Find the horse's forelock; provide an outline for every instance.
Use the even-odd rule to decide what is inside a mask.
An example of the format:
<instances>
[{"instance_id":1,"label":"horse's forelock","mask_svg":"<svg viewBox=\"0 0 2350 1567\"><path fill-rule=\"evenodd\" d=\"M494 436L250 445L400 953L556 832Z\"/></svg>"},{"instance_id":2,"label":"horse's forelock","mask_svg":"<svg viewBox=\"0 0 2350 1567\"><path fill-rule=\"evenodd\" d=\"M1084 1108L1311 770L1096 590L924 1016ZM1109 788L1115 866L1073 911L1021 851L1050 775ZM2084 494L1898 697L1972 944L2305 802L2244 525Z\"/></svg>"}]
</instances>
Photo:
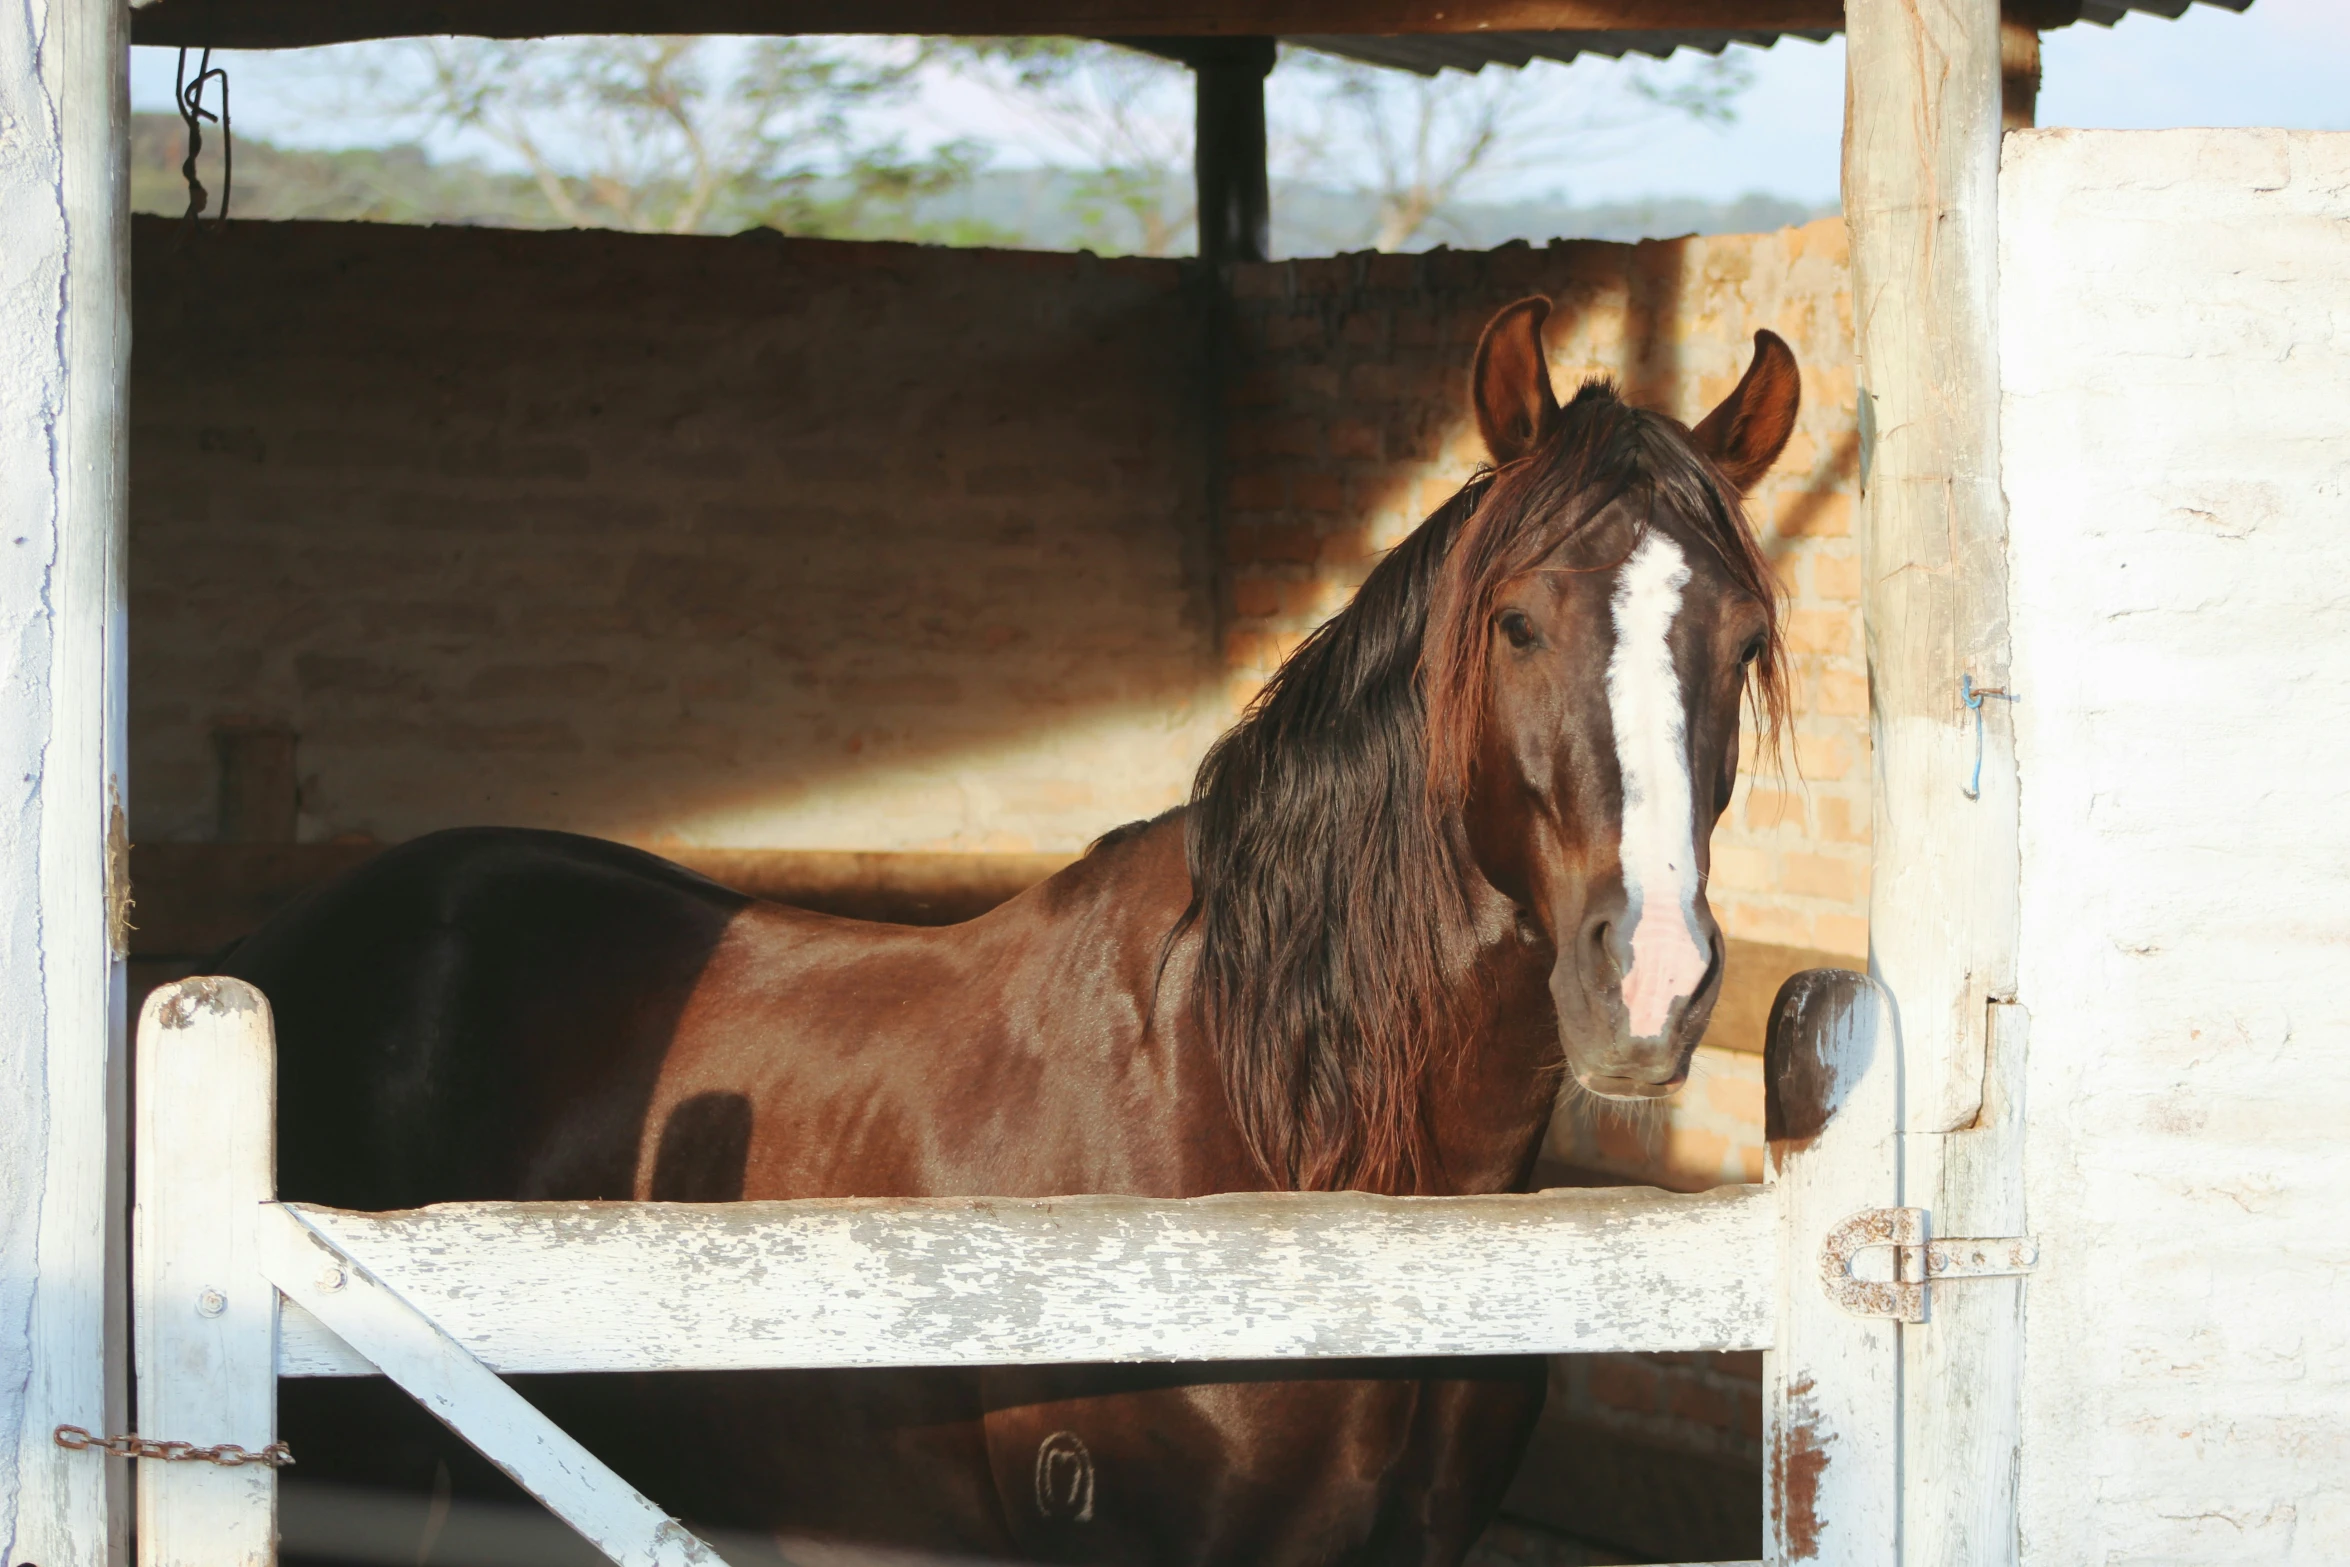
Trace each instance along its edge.
<instances>
[{"instance_id":1,"label":"horse's forelock","mask_svg":"<svg viewBox=\"0 0 2350 1567\"><path fill-rule=\"evenodd\" d=\"M1462 526L1435 585L1423 645L1423 675L1428 731L1427 788L1437 811L1456 810L1467 794L1485 714L1490 618L1503 586L1532 568L1620 497L1641 497L1650 516L1667 509L1692 524L1742 589L1762 604L1766 620L1763 648L1750 674L1750 692L1765 739L1775 748L1786 717L1785 662L1777 582L1738 494L1693 447L1686 429L1666 416L1624 404L1610 381L1588 381L1562 412L1559 429L1534 452L1503 469Z\"/></svg>"}]
</instances>

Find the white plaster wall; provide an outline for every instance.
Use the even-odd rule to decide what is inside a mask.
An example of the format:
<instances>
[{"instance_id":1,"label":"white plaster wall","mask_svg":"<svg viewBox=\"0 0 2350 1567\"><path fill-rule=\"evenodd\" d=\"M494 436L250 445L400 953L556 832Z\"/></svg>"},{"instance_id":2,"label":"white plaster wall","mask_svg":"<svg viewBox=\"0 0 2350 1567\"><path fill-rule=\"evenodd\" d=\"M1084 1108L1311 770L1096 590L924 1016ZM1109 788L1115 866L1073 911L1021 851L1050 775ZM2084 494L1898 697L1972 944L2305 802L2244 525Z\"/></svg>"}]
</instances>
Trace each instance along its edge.
<instances>
[{"instance_id":1,"label":"white plaster wall","mask_svg":"<svg viewBox=\"0 0 2350 1567\"><path fill-rule=\"evenodd\" d=\"M2020 1512L2024 1561L2039 1563L2350 1563L2350 666L2350 135L2253 131L2012 133L2003 156L2001 336L2023 847L2022 1001L2030 1011L2027 1196L2045 1260L2029 1286Z\"/></svg>"}]
</instances>

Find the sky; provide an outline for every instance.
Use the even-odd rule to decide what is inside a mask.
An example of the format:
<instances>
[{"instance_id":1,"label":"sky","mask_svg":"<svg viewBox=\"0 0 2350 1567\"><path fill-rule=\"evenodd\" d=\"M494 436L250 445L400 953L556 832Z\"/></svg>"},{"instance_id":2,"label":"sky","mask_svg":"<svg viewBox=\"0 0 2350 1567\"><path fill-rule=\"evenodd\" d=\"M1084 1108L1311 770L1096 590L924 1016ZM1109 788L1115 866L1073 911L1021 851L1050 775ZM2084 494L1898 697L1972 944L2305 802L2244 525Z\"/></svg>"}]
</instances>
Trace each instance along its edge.
<instances>
[{"instance_id":1,"label":"sky","mask_svg":"<svg viewBox=\"0 0 2350 1567\"><path fill-rule=\"evenodd\" d=\"M2045 40L2040 124L2097 127L2235 126L2350 130L2350 0L2256 0L2243 15L2196 4L2178 21L2134 14L2110 29L2084 23L2050 33ZM1825 205L1836 199L1842 108L1843 45L1789 39L1768 50L1734 49L1755 73L1733 125L1718 127L1661 117L1566 167L1564 158L1521 167L1479 193L1488 199L1557 196L1583 203L1678 195L1724 200L1755 191ZM339 111L374 44L320 50L222 53L232 78L236 124L249 135L296 145L335 145L386 137L383 128ZM999 163L1035 162L1052 156L1035 128L980 89L948 85L928 94L915 111L913 139L971 133L997 144ZM1622 67L1591 57L1571 67L1534 66L1536 90L1577 104L1620 83ZM132 96L139 109L169 110L174 59L170 50L133 50ZM482 148L435 145L436 153L484 153Z\"/></svg>"}]
</instances>

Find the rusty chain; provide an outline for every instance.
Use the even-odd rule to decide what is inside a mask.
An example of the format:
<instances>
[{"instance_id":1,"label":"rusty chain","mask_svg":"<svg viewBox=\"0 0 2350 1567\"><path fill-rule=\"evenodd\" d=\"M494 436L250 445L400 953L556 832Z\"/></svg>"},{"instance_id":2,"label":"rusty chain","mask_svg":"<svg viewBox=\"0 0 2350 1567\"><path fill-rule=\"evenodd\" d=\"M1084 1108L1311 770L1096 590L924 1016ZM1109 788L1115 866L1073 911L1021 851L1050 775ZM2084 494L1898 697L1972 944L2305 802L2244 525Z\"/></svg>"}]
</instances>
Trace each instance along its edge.
<instances>
[{"instance_id":1,"label":"rusty chain","mask_svg":"<svg viewBox=\"0 0 2350 1567\"><path fill-rule=\"evenodd\" d=\"M290 1467L295 1461L286 1442L274 1441L256 1452L229 1442L202 1447L188 1442L151 1439L136 1434L97 1436L76 1425L59 1425L52 1435L57 1446L74 1451L97 1450L119 1458L208 1462L228 1468L259 1464L274 1468Z\"/></svg>"}]
</instances>

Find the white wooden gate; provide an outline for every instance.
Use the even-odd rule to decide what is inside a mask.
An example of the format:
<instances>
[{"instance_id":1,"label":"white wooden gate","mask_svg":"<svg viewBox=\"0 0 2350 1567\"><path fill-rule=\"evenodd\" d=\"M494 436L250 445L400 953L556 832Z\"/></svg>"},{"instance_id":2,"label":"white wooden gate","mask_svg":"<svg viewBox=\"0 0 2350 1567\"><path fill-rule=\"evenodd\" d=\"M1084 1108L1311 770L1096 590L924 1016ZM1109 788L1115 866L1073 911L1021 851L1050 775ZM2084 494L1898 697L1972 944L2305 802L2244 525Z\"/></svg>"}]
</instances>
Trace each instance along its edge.
<instances>
[{"instance_id":1,"label":"white wooden gate","mask_svg":"<svg viewBox=\"0 0 2350 1567\"><path fill-rule=\"evenodd\" d=\"M1859 1564L1888 1560L1896 1522L1898 1319L1922 1312L1932 1257L1915 1210L1895 1210L1897 1076L1887 1007L1862 975L1817 970L1790 982L1773 1025L1771 1184L1693 1196L1622 1188L1426 1200L1339 1194L1256 1194L1174 1201L1105 1197L729 1203L476 1203L367 1215L273 1200L274 1048L266 1001L238 980L194 978L156 992L140 1019L135 1306L140 1423L148 1435L261 1450L274 1440L277 1377L386 1374L619 1564L709 1563L717 1556L499 1380L514 1373L1767 1349L1768 1559ZM275 1469L148 1461L138 1466L139 1556L145 1567L257 1567L275 1560ZM1879 1283L1856 1282L1854 1257L1875 1250Z\"/></svg>"}]
</instances>

